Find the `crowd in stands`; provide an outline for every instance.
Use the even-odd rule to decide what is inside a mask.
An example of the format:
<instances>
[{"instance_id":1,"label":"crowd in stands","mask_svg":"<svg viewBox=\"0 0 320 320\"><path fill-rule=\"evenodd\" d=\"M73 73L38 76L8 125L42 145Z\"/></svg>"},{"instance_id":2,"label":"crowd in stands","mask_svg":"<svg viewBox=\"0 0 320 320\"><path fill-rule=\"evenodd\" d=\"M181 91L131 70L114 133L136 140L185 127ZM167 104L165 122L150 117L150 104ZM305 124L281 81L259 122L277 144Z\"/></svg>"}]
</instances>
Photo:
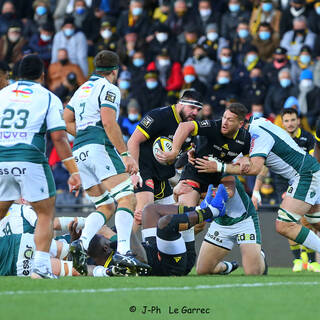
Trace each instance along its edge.
<instances>
[{"instance_id":1,"label":"crowd in stands","mask_svg":"<svg viewBox=\"0 0 320 320\"><path fill-rule=\"evenodd\" d=\"M122 97L120 123L124 136L128 138L143 115L152 109L176 102L182 90L192 88L201 92L206 102L200 116L203 120L220 118L229 103L236 101L244 103L252 115L265 117L280 124L279 115L284 106L289 104L298 109L304 129L312 132L320 115L320 2L316 0L122 0L0 0L0 74L8 73L11 82L16 80L19 61L25 54L36 53L43 59L46 67L46 86L61 98L65 105L80 84L84 82L93 71L93 58L98 51L105 49L117 52L121 60L118 82ZM63 169L57 160L50 163L59 171Z\"/></svg>"}]
</instances>

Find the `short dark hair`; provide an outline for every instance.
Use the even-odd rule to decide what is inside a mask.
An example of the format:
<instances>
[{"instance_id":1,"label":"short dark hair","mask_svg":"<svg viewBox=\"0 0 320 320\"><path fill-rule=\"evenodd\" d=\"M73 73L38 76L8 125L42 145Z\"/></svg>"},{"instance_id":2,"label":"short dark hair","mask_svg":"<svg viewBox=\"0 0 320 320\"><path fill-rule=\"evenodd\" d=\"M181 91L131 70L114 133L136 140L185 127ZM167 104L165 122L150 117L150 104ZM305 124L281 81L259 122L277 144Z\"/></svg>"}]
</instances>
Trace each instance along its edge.
<instances>
[{"instance_id":1,"label":"short dark hair","mask_svg":"<svg viewBox=\"0 0 320 320\"><path fill-rule=\"evenodd\" d=\"M181 99L191 99L198 102L203 103L203 98L201 94L197 91L193 89L189 90L185 90L180 98Z\"/></svg>"},{"instance_id":2,"label":"short dark hair","mask_svg":"<svg viewBox=\"0 0 320 320\"><path fill-rule=\"evenodd\" d=\"M119 57L115 52L107 50L102 50L95 56L94 60L94 64L97 72L102 74L105 75L110 75L113 70L118 68L120 63L120 61ZM111 69L109 70L101 70L103 69Z\"/></svg>"},{"instance_id":3,"label":"short dark hair","mask_svg":"<svg viewBox=\"0 0 320 320\"><path fill-rule=\"evenodd\" d=\"M243 105L243 104L235 102L237 103L231 103L227 108L226 106L226 110L228 110L233 113L237 115L239 120L242 121L244 121L246 116L248 112L247 108Z\"/></svg>"},{"instance_id":4,"label":"short dark hair","mask_svg":"<svg viewBox=\"0 0 320 320\"><path fill-rule=\"evenodd\" d=\"M297 118L299 118L299 114L297 110L294 108L286 108L282 110L281 113L281 117L282 119L284 115L287 114L296 114Z\"/></svg>"},{"instance_id":5,"label":"short dark hair","mask_svg":"<svg viewBox=\"0 0 320 320\"><path fill-rule=\"evenodd\" d=\"M36 54L31 54L26 56L20 61L19 66L18 73L19 77L24 79L33 80L39 79L44 71L44 65L40 57Z\"/></svg>"}]
</instances>

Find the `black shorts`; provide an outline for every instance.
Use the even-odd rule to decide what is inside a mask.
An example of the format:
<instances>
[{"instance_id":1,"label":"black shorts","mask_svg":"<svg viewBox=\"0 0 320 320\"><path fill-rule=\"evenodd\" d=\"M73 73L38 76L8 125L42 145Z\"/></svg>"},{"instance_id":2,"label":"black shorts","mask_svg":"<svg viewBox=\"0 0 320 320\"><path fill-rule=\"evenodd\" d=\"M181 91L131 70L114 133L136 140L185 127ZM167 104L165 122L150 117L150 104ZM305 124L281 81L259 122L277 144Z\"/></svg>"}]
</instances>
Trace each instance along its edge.
<instances>
[{"instance_id":1,"label":"black shorts","mask_svg":"<svg viewBox=\"0 0 320 320\"><path fill-rule=\"evenodd\" d=\"M145 191L152 192L154 195L154 200L159 200L167 197L171 195L172 195L173 191L171 186L168 180L160 181L154 178L148 178L142 177L143 181L143 185L140 188L139 184L135 190L135 193L143 192Z\"/></svg>"},{"instance_id":2,"label":"black shorts","mask_svg":"<svg viewBox=\"0 0 320 320\"><path fill-rule=\"evenodd\" d=\"M188 163L183 170L181 175L180 180L192 180L197 182L200 184L200 188L193 187L195 188L193 189L199 192L199 193L206 192L209 184L213 184L216 188L220 182L222 175L221 173L198 173L196 168L189 163Z\"/></svg>"},{"instance_id":3,"label":"black shorts","mask_svg":"<svg viewBox=\"0 0 320 320\"><path fill-rule=\"evenodd\" d=\"M151 276L182 276L187 274L188 267L187 260L187 252L177 255L170 255L159 252L156 243L148 243L144 242L142 244L145 249L148 261L148 263L152 268Z\"/></svg>"}]
</instances>

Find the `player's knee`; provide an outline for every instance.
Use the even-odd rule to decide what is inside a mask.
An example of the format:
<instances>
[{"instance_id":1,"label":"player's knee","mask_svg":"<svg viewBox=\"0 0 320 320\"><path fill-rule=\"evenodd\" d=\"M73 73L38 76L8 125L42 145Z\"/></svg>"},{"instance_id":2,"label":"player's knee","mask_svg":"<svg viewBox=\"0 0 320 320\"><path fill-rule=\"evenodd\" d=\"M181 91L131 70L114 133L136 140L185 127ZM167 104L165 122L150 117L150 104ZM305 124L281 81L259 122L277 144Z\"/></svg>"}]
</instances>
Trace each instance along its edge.
<instances>
[{"instance_id":1,"label":"player's knee","mask_svg":"<svg viewBox=\"0 0 320 320\"><path fill-rule=\"evenodd\" d=\"M245 275L261 275L263 273L262 268L258 262L257 264L251 265L243 265Z\"/></svg>"},{"instance_id":2,"label":"player's knee","mask_svg":"<svg viewBox=\"0 0 320 320\"><path fill-rule=\"evenodd\" d=\"M159 230L164 231L167 229L169 229L169 227L172 221L173 217L172 215L167 215L165 216L164 216L158 220L158 225L157 225Z\"/></svg>"},{"instance_id":3,"label":"player's knee","mask_svg":"<svg viewBox=\"0 0 320 320\"><path fill-rule=\"evenodd\" d=\"M280 234L284 236L288 236L286 235L288 234L290 229L296 224L292 222L287 222L276 220L276 231Z\"/></svg>"}]
</instances>

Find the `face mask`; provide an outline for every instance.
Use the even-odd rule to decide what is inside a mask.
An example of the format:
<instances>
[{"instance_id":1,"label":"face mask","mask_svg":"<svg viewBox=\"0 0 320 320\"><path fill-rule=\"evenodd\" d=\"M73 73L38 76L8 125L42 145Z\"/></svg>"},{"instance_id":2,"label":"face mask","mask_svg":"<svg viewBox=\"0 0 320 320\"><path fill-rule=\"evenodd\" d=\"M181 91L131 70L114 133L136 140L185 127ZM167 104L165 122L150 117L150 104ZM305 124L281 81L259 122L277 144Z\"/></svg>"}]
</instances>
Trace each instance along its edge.
<instances>
[{"instance_id":1,"label":"face mask","mask_svg":"<svg viewBox=\"0 0 320 320\"><path fill-rule=\"evenodd\" d=\"M79 15L81 15L85 13L86 9L85 7L77 7L75 10L75 12Z\"/></svg>"},{"instance_id":2,"label":"face mask","mask_svg":"<svg viewBox=\"0 0 320 320\"><path fill-rule=\"evenodd\" d=\"M248 56L247 54L246 60L249 64L256 60L257 59L257 55L253 54L249 54Z\"/></svg>"},{"instance_id":3,"label":"face mask","mask_svg":"<svg viewBox=\"0 0 320 320\"><path fill-rule=\"evenodd\" d=\"M195 80L195 76L193 75L186 75L185 74L184 79L186 83L190 83L194 81Z\"/></svg>"},{"instance_id":4,"label":"face mask","mask_svg":"<svg viewBox=\"0 0 320 320\"><path fill-rule=\"evenodd\" d=\"M52 37L49 35L44 34L40 34L40 39L45 42L46 42L50 41Z\"/></svg>"},{"instance_id":5,"label":"face mask","mask_svg":"<svg viewBox=\"0 0 320 320\"><path fill-rule=\"evenodd\" d=\"M217 80L218 84L224 85L222 84L228 84L230 81L230 79L226 77L219 77Z\"/></svg>"},{"instance_id":6,"label":"face mask","mask_svg":"<svg viewBox=\"0 0 320 320\"><path fill-rule=\"evenodd\" d=\"M315 10L318 15L320 15L320 6L317 6Z\"/></svg>"},{"instance_id":7,"label":"face mask","mask_svg":"<svg viewBox=\"0 0 320 320\"><path fill-rule=\"evenodd\" d=\"M305 29L298 29L294 30L296 33L303 34L305 33Z\"/></svg>"},{"instance_id":8,"label":"face mask","mask_svg":"<svg viewBox=\"0 0 320 320\"><path fill-rule=\"evenodd\" d=\"M8 12L1 15L4 16L6 20L12 20L10 19L14 18L14 13L10 12Z\"/></svg>"},{"instance_id":9,"label":"face mask","mask_svg":"<svg viewBox=\"0 0 320 320\"><path fill-rule=\"evenodd\" d=\"M263 3L262 6L262 10L265 12L269 12L271 11L273 7L272 3Z\"/></svg>"},{"instance_id":10,"label":"face mask","mask_svg":"<svg viewBox=\"0 0 320 320\"><path fill-rule=\"evenodd\" d=\"M309 88L313 86L313 81L310 79L304 79L300 81L300 86L301 88L305 88L305 89Z\"/></svg>"},{"instance_id":11,"label":"face mask","mask_svg":"<svg viewBox=\"0 0 320 320\"><path fill-rule=\"evenodd\" d=\"M229 10L232 12L238 12L240 9L240 5L238 4L230 4L229 6Z\"/></svg>"},{"instance_id":12,"label":"face mask","mask_svg":"<svg viewBox=\"0 0 320 320\"><path fill-rule=\"evenodd\" d=\"M308 55L301 55L300 58L301 63L306 65L310 63L311 59L312 58Z\"/></svg>"},{"instance_id":13,"label":"face mask","mask_svg":"<svg viewBox=\"0 0 320 320\"><path fill-rule=\"evenodd\" d=\"M68 63L68 59L62 59L58 61L63 65L66 65Z\"/></svg>"},{"instance_id":14,"label":"face mask","mask_svg":"<svg viewBox=\"0 0 320 320\"><path fill-rule=\"evenodd\" d=\"M277 59L275 60L279 63L282 63L286 60L283 58L279 58L281 59Z\"/></svg>"},{"instance_id":15,"label":"face mask","mask_svg":"<svg viewBox=\"0 0 320 320\"><path fill-rule=\"evenodd\" d=\"M66 37L71 37L74 33L74 29L68 29L70 28L66 29L63 29L63 31Z\"/></svg>"},{"instance_id":16,"label":"face mask","mask_svg":"<svg viewBox=\"0 0 320 320\"><path fill-rule=\"evenodd\" d=\"M20 35L19 35L13 34L15 35L8 35L8 37L9 41L15 43L13 42L17 42L20 37Z\"/></svg>"},{"instance_id":17,"label":"face mask","mask_svg":"<svg viewBox=\"0 0 320 320\"><path fill-rule=\"evenodd\" d=\"M137 59L133 59L133 65L137 67L139 67L143 66L144 62L144 59L140 58L135 58Z\"/></svg>"},{"instance_id":18,"label":"face mask","mask_svg":"<svg viewBox=\"0 0 320 320\"><path fill-rule=\"evenodd\" d=\"M168 59L160 59L158 60L159 66L164 67L168 66L169 64L170 66L170 60Z\"/></svg>"},{"instance_id":19,"label":"face mask","mask_svg":"<svg viewBox=\"0 0 320 320\"><path fill-rule=\"evenodd\" d=\"M205 18L210 16L212 11L210 10L212 9L202 9L198 12L200 12L201 17Z\"/></svg>"},{"instance_id":20,"label":"face mask","mask_svg":"<svg viewBox=\"0 0 320 320\"><path fill-rule=\"evenodd\" d=\"M248 37L249 33L250 32L246 29L240 29L238 32L238 34L240 38L244 38Z\"/></svg>"},{"instance_id":21,"label":"face mask","mask_svg":"<svg viewBox=\"0 0 320 320\"><path fill-rule=\"evenodd\" d=\"M254 118L258 118L263 117L263 113L261 112L253 112L252 114Z\"/></svg>"},{"instance_id":22,"label":"face mask","mask_svg":"<svg viewBox=\"0 0 320 320\"><path fill-rule=\"evenodd\" d=\"M168 38L168 34L166 33L158 33L156 34L156 38L160 43L161 41L161 43L166 41Z\"/></svg>"},{"instance_id":23,"label":"face mask","mask_svg":"<svg viewBox=\"0 0 320 320\"><path fill-rule=\"evenodd\" d=\"M155 89L158 85L158 82L156 81L147 81L146 84L147 88L153 90L151 89Z\"/></svg>"},{"instance_id":24,"label":"face mask","mask_svg":"<svg viewBox=\"0 0 320 320\"><path fill-rule=\"evenodd\" d=\"M139 114L128 114L128 119L131 121L137 121L139 118Z\"/></svg>"},{"instance_id":25,"label":"face mask","mask_svg":"<svg viewBox=\"0 0 320 320\"><path fill-rule=\"evenodd\" d=\"M106 29L102 31L101 30L100 34L103 39L109 39L111 37L112 33L109 29Z\"/></svg>"},{"instance_id":26,"label":"face mask","mask_svg":"<svg viewBox=\"0 0 320 320\"><path fill-rule=\"evenodd\" d=\"M223 64L226 64L231 62L231 57L223 56L222 55L220 59Z\"/></svg>"},{"instance_id":27,"label":"face mask","mask_svg":"<svg viewBox=\"0 0 320 320\"><path fill-rule=\"evenodd\" d=\"M292 80L285 78L284 79L280 79L280 85L284 88L288 87L289 85L290 87L291 81Z\"/></svg>"},{"instance_id":28,"label":"face mask","mask_svg":"<svg viewBox=\"0 0 320 320\"><path fill-rule=\"evenodd\" d=\"M121 80L123 81L119 81L119 88L125 90L129 88L130 86L130 82L125 80Z\"/></svg>"},{"instance_id":29,"label":"face mask","mask_svg":"<svg viewBox=\"0 0 320 320\"><path fill-rule=\"evenodd\" d=\"M47 13L47 11L46 7L42 6L38 6L36 9L36 14L40 16L41 16Z\"/></svg>"},{"instance_id":30,"label":"face mask","mask_svg":"<svg viewBox=\"0 0 320 320\"><path fill-rule=\"evenodd\" d=\"M132 13L134 16L138 16L142 14L143 10L142 8L136 7L138 8L134 8L132 9Z\"/></svg>"},{"instance_id":31,"label":"face mask","mask_svg":"<svg viewBox=\"0 0 320 320\"><path fill-rule=\"evenodd\" d=\"M268 31L260 31L259 34L259 38L262 40L266 40L270 39L271 35L272 34Z\"/></svg>"},{"instance_id":32,"label":"face mask","mask_svg":"<svg viewBox=\"0 0 320 320\"><path fill-rule=\"evenodd\" d=\"M214 32L211 32L207 33L207 36L208 40L212 41L212 42L216 40L218 37L218 33Z\"/></svg>"}]
</instances>

